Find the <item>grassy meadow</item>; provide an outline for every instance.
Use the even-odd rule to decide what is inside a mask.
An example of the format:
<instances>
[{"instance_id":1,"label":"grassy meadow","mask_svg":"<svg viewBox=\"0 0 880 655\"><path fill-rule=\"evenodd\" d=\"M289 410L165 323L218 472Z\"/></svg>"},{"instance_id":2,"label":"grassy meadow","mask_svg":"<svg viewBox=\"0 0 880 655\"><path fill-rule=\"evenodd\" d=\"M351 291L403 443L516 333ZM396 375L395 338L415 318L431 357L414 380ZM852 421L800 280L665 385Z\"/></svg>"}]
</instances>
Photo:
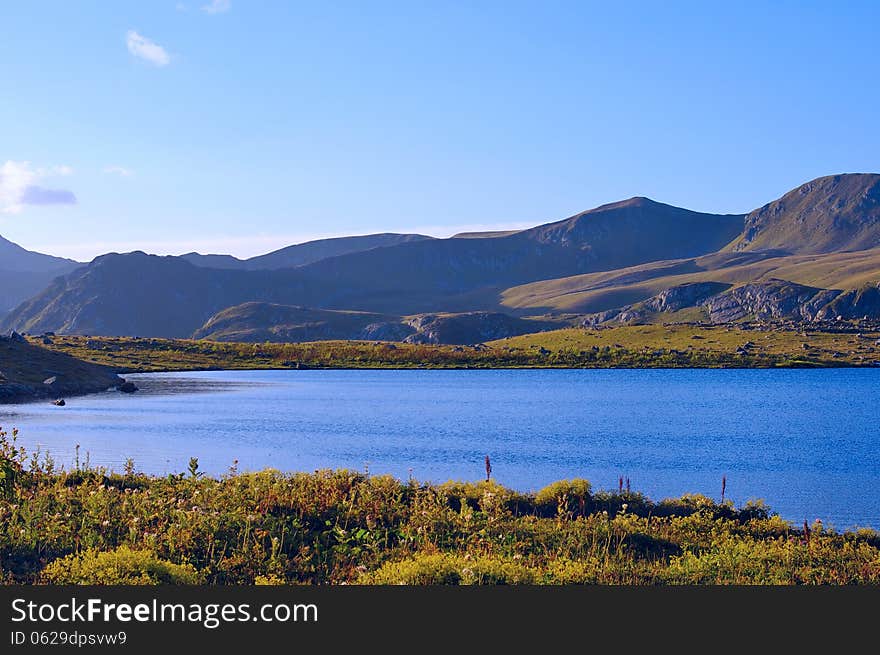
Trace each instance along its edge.
<instances>
[{"instance_id":1,"label":"grassy meadow","mask_svg":"<svg viewBox=\"0 0 880 655\"><path fill-rule=\"evenodd\" d=\"M121 372L138 372L225 369L316 368L440 368L593 367L597 368L708 367L864 366L880 362L880 332L874 328L859 332L854 328L845 332L680 324L606 327L593 329L573 328L535 333L471 346L423 345L378 342L326 341L303 343L241 343L200 340L117 337L56 336L45 341L31 336L33 342L87 361L111 366Z\"/></svg>"},{"instance_id":2,"label":"grassy meadow","mask_svg":"<svg viewBox=\"0 0 880 655\"><path fill-rule=\"evenodd\" d=\"M222 477L203 476L193 458L188 471L161 477L140 474L132 461L118 474L77 462L70 470L60 470L49 457L17 447L15 434L0 436L0 580L10 584L200 584L223 585L284 584L612 584L641 585L690 584L880 584L880 533L864 530L837 533L817 523L793 527L759 502L737 507L729 501L694 495L656 502L622 484L615 491L594 490L587 480L559 481L534 494L511 491L496 482L427 484L339 469L290 474L272 470L241 474L234 466Z\"/></svg>"}]
</instances>

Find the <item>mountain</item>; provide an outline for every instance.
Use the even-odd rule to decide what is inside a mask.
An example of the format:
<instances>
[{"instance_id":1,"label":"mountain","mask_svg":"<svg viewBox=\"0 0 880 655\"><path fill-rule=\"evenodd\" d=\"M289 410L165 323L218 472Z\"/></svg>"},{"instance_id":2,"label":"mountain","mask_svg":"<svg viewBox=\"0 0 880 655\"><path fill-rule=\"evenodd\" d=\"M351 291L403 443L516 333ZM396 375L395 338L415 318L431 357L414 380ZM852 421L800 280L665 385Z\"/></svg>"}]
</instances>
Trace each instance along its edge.
<instances>
[{"instance_id":1,"label":"mountain","mask_svg":"<svg viewBox=\"0 0 880 655\"><path fill-rule=\"evenodd\" d=\"M318 309L261 302L248 302L223 310L211 318L193 334L193 338L218 341L261 342L298 342L336 340L400 341L410 343L453 344L474 344L496 339L561 327L562 323L518 318L499 313L481 312L454 314L430 314L402 317L363 312Z\"/></svg>"},{"instance_id":2,"label":"mountain","mask_svg":"<svg viewBox=\"0 0 880 655\"><path fill-rule=\"evenodd\" d=\"M499 237L435 239L324 259L302 268L311 276L339 288L362 286L367 290L353 299L350 309L399 313L456 312L486 310L495 307L500 291L513 285L593 271L599 271L663 259L694 256L718 250L742 231L743 215L712 215L681 209L642 198L633 198L626 201L602 206L557 222Z\"/></svg>"},{"instance_id":3,"label":"mountain","mask_svg":"<svg viewBox=\"0 0 880 655\"><path fill-rule=\"evenodd\" d=\"M180 256L184 259L197 266L203 267L242 270L273 270L307 265L328 257L333 257L373 249L432 239L432 237L415 234L382 233L369 235L323 239L290 246L259 256L245 260L241 260L229 255L201 255L197 253L190 253Z\"/></svg>"},{"instance_id":4,"label":"mountain","mask_svg":"<svg viewBox=\"0 0 880 655\"><path fill-rule=\"evenodd\" d=\"M515 232L466 234L445 240L410 235L376 235L310 242L244 261L225 256L154 257L138 253L106 255L56 281L38 295L16 307L0 324L0 328L87 334L228 338L232 333L248 339L362 338L380 340L483 341L483 335L544 327L523 317L541 315L557 321L593 314L588 320L743 320L756 316L804 320L873 313L880 271L880 174L851 174L819 178L746 215L721 215L693 212L639 197L606 205L558 221ZM245 303L285 305L283 309Z\"/></svg>"},{"instance_id":5,"label":"mountain","mask_svg":"<svg viewBox=\"0 0 880 655\"><path fill-rule=\"evenodd\" d=\"M735 251L749 251L775 249L794 254L814 254L863 250L880 247L880 174L844 174L818 178L791 191L780 198L746 215L744 233L728 247Z\"/></svg>"},{"instance_id":6,"label":"mountain","mask_svg":"<svg viewBox=\"0 0 880 655\"><path fill-rule=\"evenodd\" d=\"M179 256L179 258L192 264L204 268L243 270L245 267L245 261L230 255L220 254L208 254L204 255L196 252L191 252Z\"/></svg>"},{"instance_id":7,"label":"mountain","mask_svg":"<svg viewBox=\"0 0 880 655\"><path fill-rule=\"evenodd\" d=\"M30 251L0 236L0 315L4 314L21 302L42 290L56 276L64 274L81 265L74 261Z\"/></svg>"},{"instance_id":8,"label":"mountain","mask_svg":"<svg viewBox=\"0 0 880 655\"><path fill-rule=\"evenodd\" d=\"M21 304L0 323L1 328L32 332L47 331L97 335L190 336L218 311L252 300L323 309L353 310L400 316L420 313L494 311L500 291L513 284L669 257L694 255L719 249L741 230L743 217L701 214L637 198L579 214L571 218L502 237L467 239L431 239L410 235L379 235L306 244L258 258L260 265L273 267L254 271L194 266L187 258L150 256L140 252L105 255L52 284L40 294ZM403 242L331 257L296 267L273 268L275 263L302 261L341 248L364 247L391 241Z\"/></svg>"},{"instance_id":9,"label":"mountain","mask_svg":"<svg viewBox=\"0 0 880 655\"><path fill-rule=\"evenodd\" d=\"M215 313L229 306L255 299L283 302L302 297L313 299L328 294L318 283L307 283L295 268L282 271L237 271L199 268L178 257L147 255L141 251L125 254L110 254L102 256L64 277L57 278L41 293L20 305L0 322L0 330L16 329L33 333L52 331L71 334L188 337Z\"/></svg>"},{"instance_id":10,"label":"mountain","mask_svg":"<svg viewBox=\"0 0 880 655\"><path fill-rule=\"evenodd\" d=\"M506 230L502 231L469 232L456 233L450 238L493 238L509 236L518 232L520 230Z\"/></svg>"},{"instance_id":11,"label":"mountain","mask_svg":"<svg viewBox=\"0 0 880 655\"><path fill-rule=\"evenodd\" d=\"M648 301L658 294L681 285L715 283L737 286L777 279L822 290L848 291L875 286L880 277L880 174L844 174L819 178L802 185L745 216L743 232L718 252L691 258L669 259L599 272L539 281L511 287L503 292L500 305L508 311L541 313L549 312L595 313L633 311L636 304ZM804 301L804 311L808 316L814 308Z\"/></svg>"}]
</instances>

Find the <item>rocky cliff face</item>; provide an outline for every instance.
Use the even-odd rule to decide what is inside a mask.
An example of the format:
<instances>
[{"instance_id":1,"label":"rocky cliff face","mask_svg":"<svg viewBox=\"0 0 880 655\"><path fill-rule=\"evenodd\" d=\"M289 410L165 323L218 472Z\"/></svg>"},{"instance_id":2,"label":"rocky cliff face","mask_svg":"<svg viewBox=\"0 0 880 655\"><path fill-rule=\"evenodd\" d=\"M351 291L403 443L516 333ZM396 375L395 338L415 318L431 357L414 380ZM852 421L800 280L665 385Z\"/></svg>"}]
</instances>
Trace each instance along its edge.
<instances>
[{"instance_id":1,"label":"rocky cliff face","mask_svg":"<svg viewBox=\"0 0 880 655\"><path fill-rule=\"evenodd\" d=\"M669 288L642 302L603 312L589 315L582 321L585 326L599 325L606 322L633 323L649 321L654 314L675 312L684 309L697 306L705 300L729 288L730 284L715 282L701 282L697 283L689 283Z\"/></svg>"},{"instance_id":2,"label":"rocky cliff face","mask_svg":"<svg viewBox=\"0 0 880 655\"><path fill-rule=\"evenodd\" d=\"M704 282L702 283L692 283L680 285L663 291L644 303L645 309L656 312L672 312L697 305L701 301L709 297L720 293L729 288L730 284L715 282Z\"/></svg>"},{"instance_id":3,"label":"rocky cliff face","mask_svg":"<svg viewBox=\"0 0 880 655\"><path fill-rule=\"evenodd\" d=\"M777 279L770 279L733 288L726 284L712 282L688 284L668 289L643 302L587 316L582 323L587 327L611 322L620 323L646 322L658 314L669 313L692 307L701 309L707 322L724 323L752 320L790 320L800 322L807 321L843 319L880 319L880 289L875 285L869 285L861 289L846 291L816 288Z\"/></svg>"},{"instance_id":4,"label":"rocky cliff face","mask_svg":"<svg viewBox=\"0 0 880 655\"><path fill-rule=\"evenodd\" d=\"M459 314L431 314L421 315L408 320L407 324L416 331L403 340L408 343L441 344L473 344L561 327L558 323L550 323L528 319L521 319L500 313L486 312L474 312Z\"/></svg>"},{"instance_id":5,"label":"rocky cliff face","mask_svg":"<svg viewBox=\"0 0 880 655\"><path fill-rule=\"evenodd\" d=\"M702 305L707 312L709 321L715 323L733 322L751 318L766 320L792 319L797 320L813 320L817 312L842 292L815 288L780 280L769 280L743 285L709 298Z\"/></svg>"},{"instance_id":6,"label":"rocky cliff face","mask_svg":"<svg viewBox=\"0 0 880 655\"><path fill-rule=\"evenodd\" d=\"M839 317L847 319L857 319L861 318L876 319L880 318L880 288L876 285L868 285L859 289L847 291L839 294L829 303L816 312L815 318L821 320L833 320Z\"/></svg>"}]
</instances>

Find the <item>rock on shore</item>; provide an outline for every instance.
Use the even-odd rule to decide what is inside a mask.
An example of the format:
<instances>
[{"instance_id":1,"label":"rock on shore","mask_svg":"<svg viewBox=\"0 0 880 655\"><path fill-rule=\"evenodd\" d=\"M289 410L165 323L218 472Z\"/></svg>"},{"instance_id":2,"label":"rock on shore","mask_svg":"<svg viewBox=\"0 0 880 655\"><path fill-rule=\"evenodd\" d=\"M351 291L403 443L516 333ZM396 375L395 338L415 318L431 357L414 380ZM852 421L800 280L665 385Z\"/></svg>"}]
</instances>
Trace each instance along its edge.
<instances>
[{"instance_id":1,"label":"rock on shore","mask_svg":"<svg viewBox=\"0 0 880 655\"><path fill-rule=\"evenodd\" d=\"M81 360L66 354L51 351L29 342L20 335L14 333L8 336L0 336L0 403L17 403L47 399L55 399L104 391L118 386L126 382L110 368Z\"/></svg>"}]
</instances>

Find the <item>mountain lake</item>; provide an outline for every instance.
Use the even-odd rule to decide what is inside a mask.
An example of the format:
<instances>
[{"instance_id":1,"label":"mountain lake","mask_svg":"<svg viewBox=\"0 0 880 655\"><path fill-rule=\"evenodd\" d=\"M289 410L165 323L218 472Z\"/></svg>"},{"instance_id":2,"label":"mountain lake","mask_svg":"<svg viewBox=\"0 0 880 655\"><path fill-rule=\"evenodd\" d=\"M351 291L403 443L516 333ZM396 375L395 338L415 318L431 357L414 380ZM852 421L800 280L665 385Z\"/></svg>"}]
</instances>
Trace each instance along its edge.
<instances>
[{"instance_id":1,"label":"mountain lake","mask_svg":"<svg viewBox=\"0 0 880 655\"><path fill-rule=\"evenodd\" d=\"M161 475L186 471L190 457L197 457L201 471L220 476L235 464L241 472L274 467L285 472L345 468L434 482L483 479L485 455L490 455L494 480L520 491L534 491L558 479L584 477L597 489L617 490L620 476L654 500L696 492L718 499L726 476L726 497L738 504L762 498L773 510L796 525L818 519L833 528L880 527L880 436L877 419L880 396L880 369L840 369L516 370L348 370L224 371L128 375L141 389L130 396L115 391L68 399L65 408L45 403L0 406L0 426L20 429L19 444L51 453L58 466L73 467L78 444L80 460L120 472L129 457L140 471Z\"/></svg>"}]
</instances>

